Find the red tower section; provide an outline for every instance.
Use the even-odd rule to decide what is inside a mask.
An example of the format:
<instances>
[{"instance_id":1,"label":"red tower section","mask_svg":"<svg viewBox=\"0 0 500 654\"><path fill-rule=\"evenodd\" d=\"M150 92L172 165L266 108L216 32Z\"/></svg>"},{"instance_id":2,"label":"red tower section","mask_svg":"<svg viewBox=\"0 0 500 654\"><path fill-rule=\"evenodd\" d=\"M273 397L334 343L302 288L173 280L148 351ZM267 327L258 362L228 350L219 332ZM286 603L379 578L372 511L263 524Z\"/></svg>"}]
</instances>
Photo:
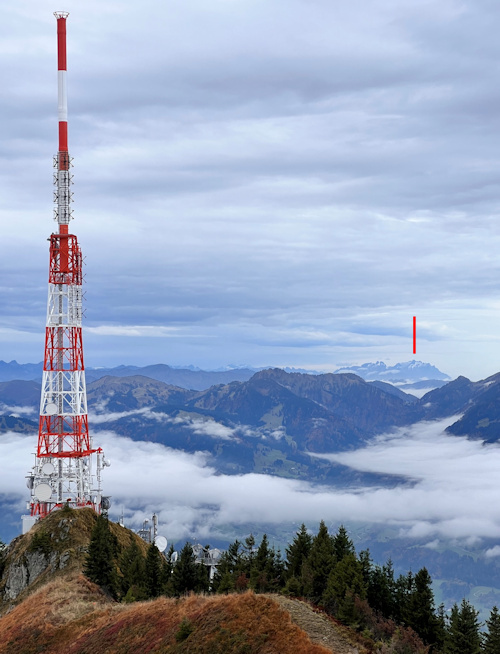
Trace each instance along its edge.
<instances>
[{"instance_id":1,"label":"red tower section","mask_svg":"<svg viewBox=\"0 0 500 654\"><path fill-rule=\"evenodd\" d=\"M82 273L82 255L75 235L59 234L51 234L50 248L49 287L57 289L56 300L67 299L68 313L64 324L54 324L55 320L50 310L51 304L49 295L49 312L45 343L44 370L45 376L55 383L48 391L45 403L46 413L40 415L37 457L73 457L88 456L97 450L92 449L88 428L88 421L86 411L86 398L82 396L83 388L78 391L78 373L83 373L84 369L83 346L81 322L81 303L77 301L81 295ZM50 414L57 404L57 414ZM57 319L62 318L62 314L58 312ZM58 383L62 377L63 383Z\"/></svg>"}]
</instances>

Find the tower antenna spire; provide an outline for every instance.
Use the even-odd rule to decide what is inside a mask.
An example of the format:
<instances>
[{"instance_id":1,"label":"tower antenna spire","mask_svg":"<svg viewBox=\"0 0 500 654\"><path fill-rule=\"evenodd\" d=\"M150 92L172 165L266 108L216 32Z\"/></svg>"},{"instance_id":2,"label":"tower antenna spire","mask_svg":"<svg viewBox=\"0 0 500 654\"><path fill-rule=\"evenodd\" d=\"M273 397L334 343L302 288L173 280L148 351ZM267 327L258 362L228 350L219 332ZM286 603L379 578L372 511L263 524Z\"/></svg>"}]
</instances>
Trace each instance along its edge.
<instances>
[{"instance_id":1,"label":"tower antenna spire","mask_svg":"<svg viewBox=\"0 0 500 654\"><path fill-rule=\"evenodd\" d=\"M108 464L100 448L94 448L89 434L82 334L82 256L77 237L69 232L69 224L72 218L71 168L72 162L68 148L66 25L68 12L54 12L57 22L58 82L58 151L54 158L54 183L56 187L54 194L54 217L58 224L58 232L50 234L48 296L44 363L41 396L38 441L35 463L27 478L31 496L28 506L31 515L23 517L23 534L38 520L66 505L76 508L89 506L98 512L109 507L109 499L102 497L100 483L102 468ZM92 459L96 459L96 484L92 472Z\"/></svg>"}]
</instances>

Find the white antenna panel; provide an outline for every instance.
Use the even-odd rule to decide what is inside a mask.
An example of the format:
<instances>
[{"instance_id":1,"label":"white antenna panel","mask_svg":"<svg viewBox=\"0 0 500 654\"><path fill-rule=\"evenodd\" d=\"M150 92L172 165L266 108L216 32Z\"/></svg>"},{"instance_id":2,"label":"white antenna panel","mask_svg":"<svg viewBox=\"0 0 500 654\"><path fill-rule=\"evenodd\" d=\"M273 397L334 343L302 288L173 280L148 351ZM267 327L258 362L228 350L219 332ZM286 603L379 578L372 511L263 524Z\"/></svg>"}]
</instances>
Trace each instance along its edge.
<instances>
[{"instance_id":1,"label":"white antenna panel","mask_svg":"<svg viewBox=\"0 0 500 654\"><path fill-rule=\"evenodd\" d=\"M50 475L55 473L55 467L52 463L48 462L42 465L42 473L45 475Z\"/></svg>"},{"instance_id":2,"label":"white antenna panel","mask_svg":"<svg viewBox=\"0 0 500 654\"><path fill-rule=\"evenodd\" d=\"M58 412L58 406L54 403L48 403L45 408L45 414L48 415L56 415Z\"/></svg>"},{"instance_id":3,"label":"white antenna panel","mask_svg":"<svg viewBox=\"0 0 500 654\"><path fill-rule=\"evenodd\" d=\"M52 495L52 487L48 484L42 483L35 486L34 493L39 502L44 502L49 501Z\"/></svg>"}]
</instances>

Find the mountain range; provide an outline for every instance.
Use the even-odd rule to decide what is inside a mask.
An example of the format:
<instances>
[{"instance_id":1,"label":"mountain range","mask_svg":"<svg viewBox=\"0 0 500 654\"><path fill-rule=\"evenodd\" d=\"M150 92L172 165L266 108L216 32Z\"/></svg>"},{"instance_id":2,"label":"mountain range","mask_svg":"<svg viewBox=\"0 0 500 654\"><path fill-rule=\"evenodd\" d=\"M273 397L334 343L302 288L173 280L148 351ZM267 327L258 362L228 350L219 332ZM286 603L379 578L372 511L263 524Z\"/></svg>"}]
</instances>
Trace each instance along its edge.
<instances>
[{"instance_id":1,"label":"mountain range","mask_svg":"<svg viewBox=\"0 0 500 654\"><path fill-rule=\"evenodd\" d=\"M225 473L261 472L286 477L349 485L372 477L310 455L348 450L361 447L379 434L424 420L434 420L460 414L460 418L449 427L449 432L491 442L500 438L497 426L500 422L500 373L480 382L474 382L461 377L427 393L419 399L383 382L368 382L351 373L321 374L288 373L280 369L267 369L253 374L249 380L216 385L202 391L190 390L142 376L104 376L88 384L89 419L94 432L104 429L137 440L153 441L186 452L205 451L212 454L216 468ZM0 381L0 431L35 432L41 385L33 381ZM377 481L390 484L398 480L385 478Z\"/></svg>"},{"instance_id":2,"label":"mountain range","mask_svg":"<svg viewBox=\"0 0 500 654\"><path fill-rule=\"evenodd\" d=\"M193 366L177 367L161 364L156 364L141 367L126 365L122 365L112 368L87 368L86 373L87 382L95 381L105 376L126 377L140 375L180 387L195 390L205 390L217 384L225 384L235 381L247 381L257 372L265 368L259 368L230 366L226 369L211 371L202 370ZM424 388L428 389L442 386L449 377L430 364L416 361L412 361L389 367L382 362L370 363L336 370L335 373L354 373L368 381L380 381L398 385L407 390ZM8 362L0 361L0 381L25 380L41 381L43 364L20 364L15 361ZM285 372L297 372L309 374L322 374L318 372L284 367Z\"/></svg>"}]
</instances>

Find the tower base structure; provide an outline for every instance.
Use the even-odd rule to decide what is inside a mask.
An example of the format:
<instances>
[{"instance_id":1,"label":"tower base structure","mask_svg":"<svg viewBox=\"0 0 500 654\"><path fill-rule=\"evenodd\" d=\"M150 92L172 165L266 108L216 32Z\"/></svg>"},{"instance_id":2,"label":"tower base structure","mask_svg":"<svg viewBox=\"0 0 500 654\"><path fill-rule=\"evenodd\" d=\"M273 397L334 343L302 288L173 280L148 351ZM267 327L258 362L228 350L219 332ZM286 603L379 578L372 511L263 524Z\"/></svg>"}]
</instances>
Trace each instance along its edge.
<instances>
[{"instance_id":1,"label":"tower base structure","mask_svg":"<svg viewBox=\"0 0 500 654\"><path fill-rule=\"evenodd\" d=\"M91 454L79 457L68 456L64 457L36 456L34 466L26 478L31 497L27 504L27 508L31 513L22 516L22 534L27 533L34 524L54 511L67 506L74 509L86 507L91 507L98 513L109 508L110 504L110 498L102 495L101 480L101 473L104 468L110 465L100 448Z\"/></svg>"}]
</instances>

